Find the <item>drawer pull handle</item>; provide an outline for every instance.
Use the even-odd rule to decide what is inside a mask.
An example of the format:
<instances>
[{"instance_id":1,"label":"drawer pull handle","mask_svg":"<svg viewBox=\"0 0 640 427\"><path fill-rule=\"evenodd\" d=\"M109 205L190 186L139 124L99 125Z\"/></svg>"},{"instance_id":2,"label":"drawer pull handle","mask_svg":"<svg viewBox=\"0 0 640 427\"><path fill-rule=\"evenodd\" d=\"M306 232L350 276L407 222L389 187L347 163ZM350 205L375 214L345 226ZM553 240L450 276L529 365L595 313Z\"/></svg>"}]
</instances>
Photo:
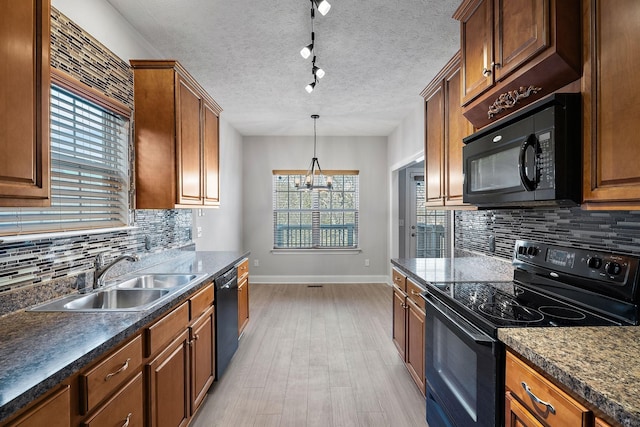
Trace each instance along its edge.
<instances>
[{"instance_id":1,"label":"drawer pull handle","mask_svg":"<svg viewBox=\"0 0 640 427\"><path fill-rule=\"evenodd\" d=\"M411 290L411 294L415 296L417 296L421 294L421 292L417 292L413 290Z\"/></svg>"},{"instance_id":2,"label":"drawer pull handle","mask_svg":"<svg viewBox=\"0 0 640 427\"><path fill-rule=\"evenodd\" d=\"M131 420L132 413L129 413L127 416L127 417L124 424L123 423L122 427L128 427L130 423L130 418Z\"/></svg>"},{"instance_id":3,"label":"drawer pull handle","mask_svg":"<svg viewBox=\"0 0 640 427\"><path fill-rule=\"evenodd\" d=\"M105 381L109 380L112 377L124 371L128 368L131 358L128 358L120 368L114 372L110 373L105 376Z\"/></svg>"},{"instance_id":4,"label":"drawer pull handle","mask_svg":"<svg viewBox=\"0 0 640 427\"><path fill-rule=\"evenodd\" d=\"M524 380L521 384L523 388L526 392L532 399L535 402L546 407L549 411L550 413L555 415L556 411L554 407L549 403L542 400L535 395L531 390Z\"/></svg>"}]
</instances>

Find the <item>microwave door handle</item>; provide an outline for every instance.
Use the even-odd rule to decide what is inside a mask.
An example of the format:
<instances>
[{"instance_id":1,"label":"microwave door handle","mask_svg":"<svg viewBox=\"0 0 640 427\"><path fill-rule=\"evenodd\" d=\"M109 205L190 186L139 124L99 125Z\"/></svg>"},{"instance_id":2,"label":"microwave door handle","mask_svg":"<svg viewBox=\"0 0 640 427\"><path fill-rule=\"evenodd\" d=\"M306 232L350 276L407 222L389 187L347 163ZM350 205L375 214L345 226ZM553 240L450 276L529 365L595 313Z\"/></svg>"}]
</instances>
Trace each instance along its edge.
<instances>
[{"instance_id":1,"label":"microwave door handle","mask_svg":"<svg viewBox=\"0 0 640 427\"><path fill-rule=\"evenodd\" d=\"M525 163L526 159L526 152L529 147L534 147L534 169L537 169L537 156L535 156L537 141L537 139L534 134L530 134L523 143L520 149L518 165L520 176L521 181L523 185L527 191L533 191L536 189L537 183L536 181L532 180L527 176Z\"/></svg>"}]
</instances>

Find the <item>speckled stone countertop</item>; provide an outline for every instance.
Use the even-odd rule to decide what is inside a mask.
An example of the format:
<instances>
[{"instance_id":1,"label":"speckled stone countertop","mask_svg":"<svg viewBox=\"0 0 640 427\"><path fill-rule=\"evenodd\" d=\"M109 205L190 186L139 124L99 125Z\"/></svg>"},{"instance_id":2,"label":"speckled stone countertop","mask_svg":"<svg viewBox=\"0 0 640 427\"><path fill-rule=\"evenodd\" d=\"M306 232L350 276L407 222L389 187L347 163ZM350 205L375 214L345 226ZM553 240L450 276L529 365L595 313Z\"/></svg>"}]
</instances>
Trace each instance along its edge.
<instances>
[{"instance_id":1,"label":"speckled stone countertop","mask_svg":"<svg viewBox=\"0 0 640 427\"><path fill-rule=\"evenodd\" d=\"M138 312L83 313L57 312L34 312L22 311L0 318L0 422L34 399L42 395L61 382L139 331L144 326L163 315L202 287L209 280L218 277L243 258L248 256L248 252L233 252L187 252L173 260L137 271L136 273L194 273L200 275L197 281L176 293L174 297L146 311Z\"/></svg>"},{"instance_id":2,"label":"speckled stone countertop","mask_svg":"<svg viewBox=\"0 0 640 427\"><path fill-rule=\"evenodd\" d=\"M508 281L513 280L513 267L510 261L504 260L497 258L485 256L469 256L471 257L449 258L414 258L392 259L391 263L418 281L427 282L476 281Z\"/></svg>"},{"instance_id":3,"label":"speckled stone countertop","mask_svg":"<svg viewBox=\"0 0 640 427\"><path fill-rule=\"evenodd\" d=\"M520 328L499 329L498 338L514 350L550 376L563 388L582 398L615 421L626 427L640 426L640 364L637 359L640 354L640 327L636 326L622 327Z\"/></svg>"}]
</instances>

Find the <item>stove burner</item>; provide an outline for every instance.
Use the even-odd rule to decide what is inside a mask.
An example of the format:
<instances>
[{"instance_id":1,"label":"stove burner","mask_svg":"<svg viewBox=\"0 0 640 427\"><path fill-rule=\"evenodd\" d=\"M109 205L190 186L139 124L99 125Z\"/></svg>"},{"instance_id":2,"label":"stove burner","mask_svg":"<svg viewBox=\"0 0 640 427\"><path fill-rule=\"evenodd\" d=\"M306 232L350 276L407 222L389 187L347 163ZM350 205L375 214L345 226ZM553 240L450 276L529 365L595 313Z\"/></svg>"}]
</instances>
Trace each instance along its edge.
<instances>
[{"instance_id":1,"label":"stove burner","mask_svg":"<svg viewBox=\"0 0 640 427\"><path fill-rule=\"evenodd\" d=\"M530 323L542 320L544 317L541 313L532 309L516 304L494 303L486 303L479 306L480 311L490 317L504 321L516 323Z\"/></svg>"},{"instance_id":2,"label":"stove burner","mask_svg":"<svg viewBox=\"0 0 640 427\"><path fill-rule=\"evenodd\" d=\"M537 309L542 313L555 318L566 320L578 321L586 318L586 315L582 312L572 308L555 306L542 306Z\"/></svg>"}]
</instances>

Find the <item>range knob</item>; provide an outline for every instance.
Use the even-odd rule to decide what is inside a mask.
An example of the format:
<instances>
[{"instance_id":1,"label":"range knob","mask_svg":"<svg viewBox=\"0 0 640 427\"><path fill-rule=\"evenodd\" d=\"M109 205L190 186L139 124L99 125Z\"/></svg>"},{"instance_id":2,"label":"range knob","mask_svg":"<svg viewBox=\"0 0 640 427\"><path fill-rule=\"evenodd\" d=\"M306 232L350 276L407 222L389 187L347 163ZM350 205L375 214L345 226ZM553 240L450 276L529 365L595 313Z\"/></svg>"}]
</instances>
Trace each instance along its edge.
<instances>
[{"instance_id":1,"label":"range knob","mask_svg":"<svg viewBox=\"0 0 640 427\"><path fill-rule=\"evenodd\" d=\"M537 255L538 253L538 249L535 247L531 246L527 248L527 254L533 256Z\"/></svg>"},{"instance_id":2,"label":"range knob","mask_svg":"<svg viewBox=\"0 0 640 427\"><path fill-rule=\"evenodd\" d=\"M587 260L587 266L590 268L599 269L602 265L602 259L598 257L589 257Z\"/></svg>"},{"instance_id":3,"label":"range knob","mask_svg":"<svg viewBox=\"0 0 640 427\"><path fill-rule=\"evenodd\" d=\"M611 275L619 275L622 270L622 268L620 264L616 262L607 262L605 265L605 272Z\"/></svg>"}]
</instances>

